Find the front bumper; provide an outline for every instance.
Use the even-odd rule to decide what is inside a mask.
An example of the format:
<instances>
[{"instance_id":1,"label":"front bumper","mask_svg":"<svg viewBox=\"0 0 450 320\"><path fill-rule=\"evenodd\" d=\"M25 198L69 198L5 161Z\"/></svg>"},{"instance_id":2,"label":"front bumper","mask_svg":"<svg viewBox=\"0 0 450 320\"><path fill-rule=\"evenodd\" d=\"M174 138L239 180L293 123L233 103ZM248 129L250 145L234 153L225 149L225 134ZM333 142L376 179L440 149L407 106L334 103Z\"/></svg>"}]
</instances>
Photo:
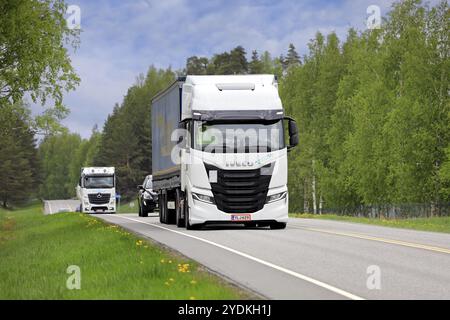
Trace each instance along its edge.
<instances>
[{"instance_id":1,"label":"front bumper","mask_svg":"<svg viewBox=\"0 0 450 320\"><path fill-rule=\"evenodd\" d=\"M94 206L86 206L83 208L83 212L86 213L94 214L97 213L115 213L116 211L116 207L114 206L96 206L92 205Z\"/></svg>"},{"instance_id":2,"label":"front bumper","mask_svg":"<svg viewBox=\"0 0 450 320\"><path fill-rule=\"evenodd\" d=\"M288 223L288 195L285 199L265 204L262 210L250 214L251 220L243 222L237 222L232 220L233 214L224 212L219 210L216 205L196 200L193 199L191 194L188 199L190 211L189 210L190 222L193 225L198 224L202 224L210 222L219 223L223 222L226 223L233 223L240 224L250 222L268 222L268 221L284 223Z\"/></svg>"}]
</instances>

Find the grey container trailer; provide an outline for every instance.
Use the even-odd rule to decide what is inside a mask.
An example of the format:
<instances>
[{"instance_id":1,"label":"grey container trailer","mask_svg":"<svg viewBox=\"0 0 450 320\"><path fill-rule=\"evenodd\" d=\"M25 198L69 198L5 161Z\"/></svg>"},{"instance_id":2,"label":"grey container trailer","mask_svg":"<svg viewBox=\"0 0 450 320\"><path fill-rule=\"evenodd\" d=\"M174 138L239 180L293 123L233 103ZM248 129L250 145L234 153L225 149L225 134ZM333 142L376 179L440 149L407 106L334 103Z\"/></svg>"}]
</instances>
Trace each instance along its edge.
<instances>
[{"instance_id":1,"label":"grey container trailer","mask_svg":"<svg viewBox=\"0 0 450 320\"><path fill-rule=\"evenodd\" d=\"M152 163L153 189L157 192L168 189L172 189L180 186L180 165L173 162L171 154L178 141L172 141L171 137L173 132L177 129L181 119L182 97L182 86L186 77L180 77L168 88L155 96L152 100L152 155Z\"/></svg>"}]
</instances>

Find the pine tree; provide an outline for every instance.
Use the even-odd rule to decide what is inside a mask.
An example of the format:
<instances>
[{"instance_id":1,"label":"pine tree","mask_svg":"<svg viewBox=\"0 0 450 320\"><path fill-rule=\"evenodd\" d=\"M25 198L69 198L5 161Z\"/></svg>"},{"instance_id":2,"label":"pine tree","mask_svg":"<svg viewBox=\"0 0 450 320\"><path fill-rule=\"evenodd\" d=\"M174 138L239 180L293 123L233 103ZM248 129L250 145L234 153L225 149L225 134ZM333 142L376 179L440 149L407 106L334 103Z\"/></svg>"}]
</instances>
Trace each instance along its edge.
<instances>
[{"instance_id":1,"label":"pine tree","mask_svg":"<svg viewBox=\"0 0 450 320\"><path fill-rule=\"evenodd\" d=\"M250 64L249 62L249 67L248 69L250 74L262 74L263 72L263 65L260 59L256 50L253 50L252 52L252 56Z\"/></svg>"},{"instance_id":2,"label":"pine tree","mask_svg":"<svg viewBox=\"0 0 450 320\"><path fill-rule=\"evenodd\" d=\"M248 62L246 57L246 53L245 49L241 46L237 46L237 47L233 49L230 53L230 63L233 74L247 74L248 72Z\"/></svg>"},{"instance_id":3,"label":"pine tree","mask_svg":"<svg viewBox=\"0 0 450 320\"><path fill-rule=\"evenodd\" d=\"M192 56L187 59L186 66L186 74L189 75L206 75L209 62L208 58L202 57Z\"/></svg>"},{"instance_id":4,"label":"pine tree","mask_svg":"<svg viewBox=\"0 0 450 320\"><path fill-rule=\"evenodd\" d=\"M297 52L295 46L291 43L289 46L288 53L285 60L285 68L288 69L292 67L295 67L300 65L301 63L300 57Z\"/></svg>"},{"instance_id":5,"label":"pine tree","mask_svg":"<svg viewBox=\"0 0 450 320\"><path fill-rule=\"evenodd\" d=\"M39 181L38 165L37 153L35 143L34 134L29 126L29 112L23 104L11 105L13 104L2 104L0 111L0 122L2 125L0 129L0 200L3 207L22 202L33 196L33 192Z\"/></svg>"}]
</instances>

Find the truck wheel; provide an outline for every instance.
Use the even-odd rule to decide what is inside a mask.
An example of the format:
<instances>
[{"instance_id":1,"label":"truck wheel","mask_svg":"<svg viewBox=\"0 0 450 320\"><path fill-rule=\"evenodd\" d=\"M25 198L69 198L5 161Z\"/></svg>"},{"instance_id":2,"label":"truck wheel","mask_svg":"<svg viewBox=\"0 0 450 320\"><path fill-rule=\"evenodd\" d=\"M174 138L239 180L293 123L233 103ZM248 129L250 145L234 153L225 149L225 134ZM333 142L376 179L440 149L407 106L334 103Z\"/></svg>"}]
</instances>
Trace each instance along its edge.
<instances>
[{"instance_id":1,"label":"truck wheel","mask_svg":"<svg viewBox=\"0 0 450 320\"><path fill-rule=\"evenodd\" d=\"M270 224L270 229L274 230L278 230L285 229L287 225L287 223L283 223L275 222Z\"/></svg>"},{"instance_id":2,"label":"truck wheel","mask_svg":"<svg viewBox=\"0 0 450 320\"><path fill-rule=\"evenodd\" d=\"M169 224L176 224L176 191L174 190L170 190L172 191L168 191L166 195L166 213L165 211L166 223ZM175 209L170 209L168 208L168 204L169 200L171 202L175 202Z\"/></svg>"},{"instance_id":3,"label":"truck wheel","mask_svg":"<svg viewBox=\"0 0 450 320\"><path fill-rule=\"evenodd\" d=\"M144 217L148 217L148 211L144 208L142 208L142 211L141 216Z\"/></svg>"},{"instance_id":4,"label":"truck wheel","mask_svg":"<svg viewBox=\"0 0 450 320\"><path fill-rule=\"evenodd\" d=\"M183 218L181 217L184 212L184 198L180 189L177 189L176 192L175 206L176 208L176 226L179 227L183 227L185 226L185 222Z\"/></svg>"},{"instance_id":5,"label":"truck wheel","mask_svg":"<svg viewBox=\"0 0 450 320\"><path fill-rule=\"evenodd\" d=\"M166 222L165 215L167 214L165 213L167 210L167 204L165 198L165 194L161 193L159 197L159 213L160 223L161 223L165 224Z\"/></svg>"}]
</instances>

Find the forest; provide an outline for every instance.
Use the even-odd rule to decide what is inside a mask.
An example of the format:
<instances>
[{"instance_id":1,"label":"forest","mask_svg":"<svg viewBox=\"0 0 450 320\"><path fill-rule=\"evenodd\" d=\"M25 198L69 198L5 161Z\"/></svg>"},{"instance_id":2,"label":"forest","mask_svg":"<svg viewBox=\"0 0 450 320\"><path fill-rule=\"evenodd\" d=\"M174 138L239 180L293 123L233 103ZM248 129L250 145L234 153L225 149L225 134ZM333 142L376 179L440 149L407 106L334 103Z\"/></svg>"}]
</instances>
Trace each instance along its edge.
<instances>
[{"instance_id":1,"label":"forest","mask_svg":"<svg viewBox=\"0 0 450 320\"><path fill-rule=\"evenodd\" d=\"M269 52L248 51L242 46L208 57L188 56L184 70L160 69L151 64L147 72L138 76L121 103L117 103L101 128L95 126L89 139L85 139L58 124L69 112L61 104L37 118L32 118L23 95L0 94L0 199L5 207L31 198L54 199L74 197L76 184L81 166L115 166L118 174L118 191L126 200L135 197L136 188L151 171L151 98L180 75L245 74L277 74L281 98L287 114L295 118L299 127L301 145L289 154L289 187L291 212L327 212L354 213L372 208L425 208L426 215L450 214L450 58L450 10L446 0L432 7L417 0L407 0L394 3L379 29L367 30L349 29L344 40L334 33L324 34L319 32L309 41L307 53L301 56L295 48L304 44L290 44L285 54L275 57ZM40 91L33 87L26 88L35 91L34 100L51 94L58 98L63 88L72 89L78 80L62 58L60 68L70 75L54 81L61 84L55 92ZM9 71L0 65L0 86L7 88Z\"/></svg>"}]
</instances>

